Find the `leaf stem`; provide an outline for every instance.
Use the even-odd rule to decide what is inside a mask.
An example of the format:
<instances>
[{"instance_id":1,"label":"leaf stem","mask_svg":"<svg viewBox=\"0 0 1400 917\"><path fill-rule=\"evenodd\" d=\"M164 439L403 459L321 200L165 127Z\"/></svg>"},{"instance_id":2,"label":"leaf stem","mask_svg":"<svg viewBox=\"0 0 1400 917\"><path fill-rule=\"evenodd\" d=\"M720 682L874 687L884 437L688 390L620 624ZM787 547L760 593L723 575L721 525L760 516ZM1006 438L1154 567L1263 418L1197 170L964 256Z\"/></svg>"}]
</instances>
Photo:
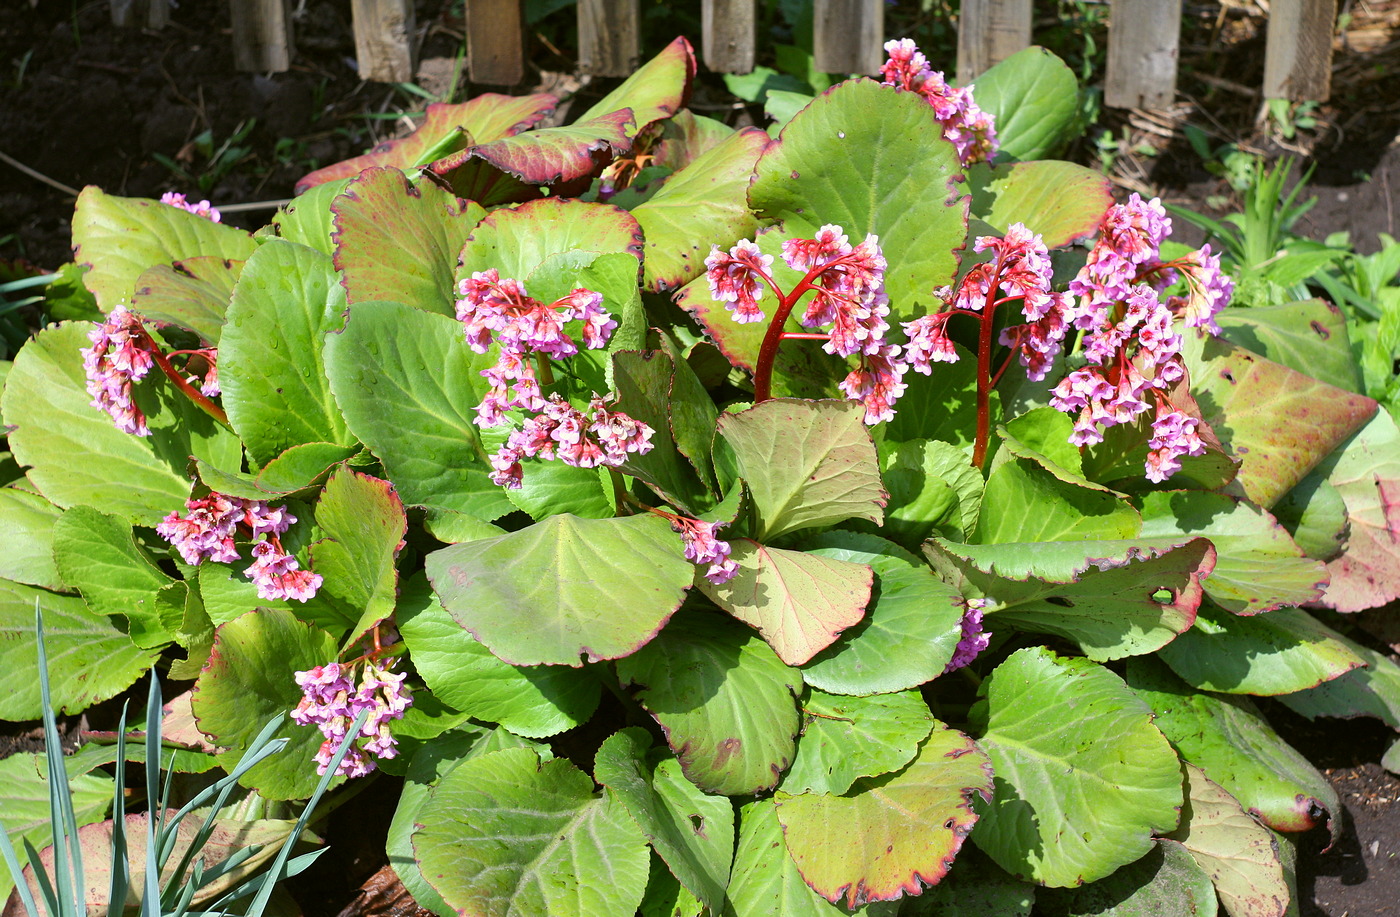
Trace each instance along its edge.
<instances>
[{"instance_id":1,"label":"leaf stem","mask_svg":"<svg viewBox=\"0 0 1400 917\"><path fill-rule=\"evenodd\" d=\"M779 296L779 302L765 334L755 366L754 381L755 392L754 399L755 405L771 399L771 385L772 371L779 345L787 333L783 330L788 317L802 295L816 288L812 281L832 264L825 264L810 269L800 282L785 296ZM778 288L770 276L759 274L764 279L778 294Z\"/></svg>"},{"instance_id":2,"label":"leaf stem","mask_svg":"<svg viewBox=\"0 0 1400 917\"><path fill-rule=\"evenodd\" d=\"M151 345L150 351L154 361L170 381L204 412L232 432L234 432L224 411L189 383L173 366L166 355L149 335L146 336Z\"/></svg>"},{"instance_id":3,"label":"leaf stem","mask_svg":"<svg viewBox=\"0 0 1400 917\"><path fill-rule=\"evenodd\" d=\"M1005 260L1003 255L998 255L980 318L980 327L978 351L977 388L977 424L972 461L973 466L981 470L986 457L990 430L990 393L993 385L991 367L996 297Z\"/></svg>"}]
</instances>

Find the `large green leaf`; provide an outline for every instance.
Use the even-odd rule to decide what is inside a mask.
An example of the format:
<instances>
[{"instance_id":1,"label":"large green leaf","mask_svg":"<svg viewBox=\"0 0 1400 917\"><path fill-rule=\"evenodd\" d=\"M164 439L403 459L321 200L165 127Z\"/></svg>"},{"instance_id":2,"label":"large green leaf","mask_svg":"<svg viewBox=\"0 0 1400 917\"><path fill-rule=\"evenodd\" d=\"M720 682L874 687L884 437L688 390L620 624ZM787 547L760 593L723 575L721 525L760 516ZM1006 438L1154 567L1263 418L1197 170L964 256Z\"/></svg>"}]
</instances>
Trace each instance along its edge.
<instances>
[{"instance_id":1,"label":"large green leaf","mask_svg":"<svg viewBox=\"0 0 1400 917\"><path fill-rule=\"evenodd\" d=\"M263 465L294 445L317 442L349 443L345 424L331 394L321 352L325 333L341 328L345 291L337 284L331 259L312 248L274 239L264 244L248 261L233 294L219 348L219 367L223 404L255 464Z\"/></svg>"},{"instance_id":2,"label":"large green leaf","mask_svg":"<svg viewBox=\"0 0 1400 917\"><path fill-rule=\"evenodd\" d=\"M1135 692L1152 706L1157 726L1165 733L1186 761L1196 765L1267 825L1279 831L1306 831L1328 818L1335 839L1341 829L1340 804L1335 790L1312 765L1278 736L1248 699L1236 696L1208 694L1189 687L1158 662L1144 657L1129 661L1126 677Z\"/></svg>"},{"instance_id":3,"label":"large green leaf","mask_svg":"<svg viewBox=\"0 0 1400 917\"><path fill-rule=\"evenodd\" d=\"M1206 594L1221 606L1237 614L1248 615L1317 601L1329 579L1322 563L1308 558L1270 514L1253 504L1222 495L1194 491L1149 493L1143 496L1143 537L1206 536L1216 548L1216 566L1203 583Z\"/></svg>"},{"instance_id":4,"label":"large green leaf","mask_svg":"<svg viewBox=\"0 0 1400 917\"><path fill-rule=\"evenodd\" d=\"M1342 390L1253 353L1223 339L1189 331L1183 335L1183 351L1195 397L1206 420L1241 464L1238 480L1251 500L1265 507L1271 506L1377 412L1374 400Z\"/></svg>"},{"instance_id":5,"label":"large green leaf","mask_svg":"<svg viewBox=\"0 0 1400 917\"><path fill-rule=\"evenodd\" d=\"M43 710L37 672L37 654L34 626L36 599L43 614L53 706L57 714L78 713L125 690L151 666L159 653L141 649L108 618L89 609L78 596L60 595L0 579L0 719L19 722L39 719Z\"/></svg>"},{"instance_id":6,"label":"large green leaf","mask_svg":"<svg viewBox=\"0 0 1400 917\"><path fill-rule=\"evenodd\" d=\"M404 784L388 833L385 846L390 866L420 906L444 917L449 917L456 912L445 903L423 876L413 852L412 835L418 814L434 787L446 774L472 758L507 748L533 747L545 758L550 754L547 746L538 746L501 728L489 732L477 726L467 725L450 731L428 741L414 754L404 776Z\"/></svg>"},{"instance_id":7,"label":"large green leaf","mask_svg":"<svg viewBox=\"0 0 1400 917\"><path fill-rule=\"evenodd\" d=\"M721 914L735 845L735 813L728 798L705 795L682 775L677 760L668 756L659 760L649 753L651 738L645 730L635 727L618 732L604 742L595 755L595 778L615 794L678 880L715 914Z\"/></svg>"},{"instance_id":8,"label":"large green leaf","mask_svg":"<svg viewBox=\"0 0 1400 917\"><path fill-rule=\"evenodd\" d=\"M1029 459L1016 458L1004 462L989 475L980 505L977 526L970 541L977 544L1038 543L1069 541L1131 539L1138 535L1142 521L1137 511L1126 501L1109 491L1082 486L1062 480ZM1024 507L1036 507L1036 512L1024 512Z\"/></svg>"},{"instance_id":9,"label":"large green leaf","mask_svg":"<svg viewBox=\"0 0 1400 917\"><path fill-rule=\"evenodd\" d=\"M1308 557L1325 562L1336 558L1344 549L1350 533L1347 506L1339 490L1323 478L1316 469L1271 508L1274 516Z\"/></svg>"},{"instance_id":10,"label":"large green leaf","mask_svg":"<svg viewBox=\"0 0 1400 917\"><path fill-rule=\"evenodd\" d=\"M927 566L889 542L872 535L835 531L807 539L803 544L815 555L871 565L876 575L871 604L865 618L803 668L805 682L826 692L845 695L883 694L911 689L941 676L961 637L961 619L965 607L957 591L934 576Z\"/></svg>"},{"instance_id":11,"label":"large green leaf","mask_svg":"<svg viewBox=\"0 0 1400 917\"><path fill-rule=\"evenodd\" d=\"M792 795L780 790L774 797L789 851L807 883L830 902L843 901L848 908L868 902L919 894L925 886L937 884L946 872L978 818L971 805L975 795L989 802L993 778L987 754L965 735L940 724L922 743L914 760L897 773L858 780L847 793L840 796L815 793Z\"/></svg>"},{"instance_id":12,"label":"large green leaf","mask_svg":"<svg viewBox=\"0 0 1400 917\"><path fill-rule=\"evenodd\" d=\"M197 256L213 256L242 261L252 254L257 245L247 232L156 201L107 195L95 186L87 186L78 197L73 219L74 260L88 269L82 283L92 292L103 312L110 312L118 303L130 303L139 276L154 264L167 264Z\"/></svg>"},{"instance_id":13,"label":"large green leaf","mask_svg":"<svg viewBox=\"0 0 1400 917\"><path fill-rule=\"evenodd\" d=\"M1367 664L1363 667L1357 668L1339 677L1298 693L1279 696L1279 700L1295 711L1311 719L1321 716L1348 718L1363 716L1377 717L1396 730L1400 730L1400 667L1387 656L1335 634L1334 638Z\"/></svg>"},{"instance_id":14,"label":"large green leaf","mask_svg":"<svg viewBox=\"0 0 1400 917\"><path fill-rule=\"evenodd\" d=\"M1367 664L1342 641L1339 635L1299 608L1284 608L1246 619L1234 616L1205 603L1193 627L1158 652L1159 657L1190 685L1205 690L1236 694L1265 695L1289 694L1325 683Z\"/></svg>"},{"instance_id":15,"label":"large green leaf","mask_svg":"<svg viewBox=\"0 0 1400 917\"><path fill-rule=\"evenodd\" d=\"M233 566L206 561L197 568L197 573L190 577L199 581L198 594L203 603L204 612L213 626L226 624L255 608L264 608L287 612L303 622L337 636L343 634L351 624L345 613L320 592L305 602L289 599L267 599L257 596L257 587L245 573L246 568L241 561Z\"/></svg>"},{"instance_id":16,"label":"large green leaf","mask_svg":"<svg viewBox=\"0 0 1400 917\"><path fill-rule=\"evenodd\" d=\"M435 590L452 616L497 656L516 665L569 665L627 656L652 639L679 606L694 576L694 567L682 557L679 541L662 519L651 515L591 520L565 514L552 516L530 527L494 538L453 545L428 555L426 569Z\"/></svg>"},{"instance_id":17,"label":"large green leaf","mask_svg":"<svg viewBox=\"0 0 1400 917\"><path fill-rule=\"evenodd\" d=\"M541 761L534 749L520 748L497 751L468 760L443 777L419 811L413 845L423 875L448 905L465 917L548 917L559 914L631 914L640 902L645 889L649 862L646 839L614 795L595 796L592 779L564 759Z\"/></svg>"},{"instance_id":18,"label":"large green leaf","mask_svg":"<svg viewBox=\"0 0 1400 917\"><path fill-rule=\"evenodd\" d=\"M784 665L764 641L734 621L716 614L690 614L677 617L655 640L616 665L622 685L639 685L638 698L661 726L688 779L707 792L748 796L773 787L792 759L799 724L794 692L802 686L799 672Z\"/></svg>"},{"instance_id":19,"label":"large green leaf","mask_svg":"<svg viewBox=\"0 0 1400 917\"><path fill-rule=\"evenodd\" d=\"M255 233L255 237L272 236L312 247L328 255L333 255L335 251L333 214L331 204L349 182L349 177L316 185L279 209L271 218L267 226Z\"/></svg>"},{"instance_id":20,"label":"large green leaf","mask_svg":"<svg viewBox=\"0 0 1400 917\"><path fill-rule=\"evenodd\" d=\"M523 282L550 257L575 251L602 253L628 253L641 260L643 248L642 231L635 218L624 210L610 205L550 197L528 202L518 207L493 211L473 231L462 248L456 274L458 280L490 268L496 268L502 278L512 278Z\"/></svg>"},{"instance_id":21,"label":"large green leaf","mask_svg":"<svg viewBox=\"0 0 1400 917\"><path fill-rule=\"evenodd\" d=\"M869 567L839 559L765 546L747 538L732 541L731 559L738 564L738 572L727 582L717 585L702 579L699 588L724 610L757 629L782 660L789 665L802 665L833 642L848 628L860 622L871 599L872 573Z\"/></svg>"},{"instance_id":22,"label":"large green leaf","mask_svg":"<svg viewBox=\"0 0 1400 917\"><path fill-rule=\"evenodd\" d=\"M1031 160L1053 155L1080 132L1079 117L1078 84L1073 72L1053 53L1041 47L1028 47L1005 59L979 76L975 84L975 98L980 108L994 116L1002 156L1018 160Z\"/></svg>"},{"instance_id":23,"label":"large green leaf","mask_svg":"<svg viewBox=\"0 0 1400 917\"><path fill-rule=\"evenodd\" d=\"M1188 793L1182 809L1181 826L1168 837L1183 844L1210 877L1221 903L1230 917L1285 917L1289 910L1291 896L1275 836L1241 807L1240 803L1196 766L1185 764Z\"/></svg>"},{"instance_id":24,"label":"large green leaf","mask_svg":"<svg viewBox=\"0 0 1400 917\"><path fill-rule=\"evenodd\" d=\"M955 345L960 358L956 363L939 365L929 377L916 372L908 372L902 377L908 387L899 400L894 419L884 426L884 435L886 442L940 441L960 447L972 446L976 428L977 361L971 353ZM991 396L995 414L998 394L994 391ZM971 465L969 450L967 462Z\"/></svg>"},{"instance_id":25,"label":"large green leaf","mask_svg":"<svg viewBox=\"0 0 1400 917\"><path fill-rule=\"evenodd\" d=\"M810 690L801 702L803 724L795 758L781 785L782 792L792 795L810 793L842 797L859 778L876 777L903 769L919 752L919 748L934 727L935 720L918 692L910 691L866 697L843 697Z\"/></svg>"},{"instance_id":26,"label":"large green leaf","mask_svg":"<svg viewBox=\"0 0 1400 917\"><path fill-rule=\"evenodd\" d=\"M1382 605L1400 596L1400 545L1394 534L1400 530L1400 430L1388 412L1380 411L1357 433L1323 461L1315 473L1336 489L1345 504L1350 526L1344 552L1326 564L1331 580L1322 597L1322 603L1341 612L1352 612Z\"/></svg>"},{"instance_id":27,"label":"large green leaf","mask_svg":"<svg viewBox=\"0 0 1400 917\"><path fill-rule=\"evenodd\" d=\"M922 440L899 442L886 440L880 445L882 481L890 494L884 525L879 528L882 535L895 539L903 546L914 550L935 533L963 540L975 526L985 484L981 472L972 466L965 451L947 442Z\"/></svg>"},{"instance_id":28,"label":"large green leaf","mask_svg":"<svg viewBox=\"0 0 1400 917\"><path fill-rule=\"evenodd\" d=\"M52 843L52 808L45 755L17 753L0 761L0 830L7 833L22 868L28 861L23 841L42 851ZM112 781L104 775L69 776L68 785L71 792L75 823L78 827L104 819L112 800ZM7 900L14 883L4 859L0 857L0 900Z\"/></svg>"},{"instance_id":29,"label":"large green leaf","mask_svg":"<svg viewBox=\"0 0 1400 917\"><path fill-rule=\"evenodd\" d=\"M131 302L131 310L157 322L168 322L189 330L211 344L218 344L231 295L246 262L205 255L186 258L176 262L155 264L140 274Z\"/></svg>"},{"instance_id":30,"label":"large green leaf","mask_svg":"<svg viewBox=\"0 0 1400 917\"><path fill-rule=\"evenodd\" d=\"M213 650L195 686L192 705L200 730L222 749L219 761L230 771L269 720L294 708L303 697L293 675L336 660L336 641L327 633L299 622L289 611L259 608L217 628ZM315 725L298 725L288 719L278 732L290 740L285 749L246 772L240 782L268 799L304 799L311 795L319 780L313 758L324 738Z\"/></svg>"},{"instance_id":31,"label":"large green leaf","mask_svg":"<svg viewBox=\"0 0 1400 917\"><path fill-rule=\"evenodd\" d=\"M985 700L973 708L970 719L992 761L995 783L993 799L973 840L1008 872L1054 887L1073 886L1103 878L1152 849L1152 835L1175 828L1183 796L1180 764L1167 740L1152 723L1152 712L1116 675L1089 660L1060 657L1040 647L1016 651L985 680L979 689Z\"/></svg>"},{"instance_id":32,"label":"large green leaf","mask_svg":"<svg viewBox=\"0 0 1400 917\"><path fill-rule=\"evenodd\" d=\"M231 468L240 458L239 440L204 414L155 372L134 386L137 402L146 414L152 437L137 437L118 430L108 415L91 405L79 350L89 344L83 324L64 324L41 331L18 354L6 380L0 404L5 423L16 426L7 439L16 461L29 467L28 478L50 500L61 508L83 503L150 526L172 511L183 511L190 485L185 473L191 454Z\"/></svg>"},{"instance_id":33,"label":"large green leaf","mask_svg":"<svg viewBox=\"0 0 1400 917\"><path fill-rule=\"evenodd\" d=\"M1020 223L1040 236L1048 249L1060 248L1088 238L1098 230L1101 219L1113 203L1112 186L1102 173L1068 162L1052 160L1048 161L1006 163L993 167L980 164L969 168L969 181L972 186L973 209L977 216L1003 235L1013 223Z\"/></svg>"},{"instance_id":34,"label":"large green leaf","mask_svg":"<svg viewBox=\"0 0 1400 917\"><path fill-rule=\"evenodd\" d=\"M1184 846L1176 841L1158 838L1153 848L1141 858L1099 881L1075 889L1054 889L1037 897L1037 911L1051 917L1154 917L1167 913L1177 917L1217 917L1218 905L1210 875Z\"/></svg>"},{"instance_id":35,"label":"large green leaf","mask_svg":"<svg viewBox=\"0 0 1400 917\"><path fill-rule=\"evenodd\" d=\"M789 232L809 235L826 222L840 225L854 243L873 232L889 264L885 279L893 319L909 320L934 304L933 289L952 282L967 229L966 188L953 146L945 140L932 108L919 94L900 92L867 79L843 82L814 100L788 123L780 137L761 155L749 193L750 206L763 219L783 220Z\"/></svg>"},{"instance_id":36,"label":"large green leaf","mask_svg":"<svg viewBox=\"0 0 1400 917\"><path fill-rule=\"evenodd\" d=\"M1091 541L1023 544L961 545L936 537L926 544L925 552L936 571L960 581L997 603L987 610L990 627L1007 623L1031 631L1055 634L1076 641L1089 657L1100 661L1156 651L1192 625L1203 594L1201 582L1214 564L1214 550L1204 538L1143 541Z\"/></svg>"},{"instance_id":37,"label":"large green leaf","mask_svg":"<svg viewBox=\"0 0 1400 917\"><path fill-rule=\"evenodd\" d=\"M360 451L359 445L341 445L329 443L305 443L290 448L265 465L254 474L235 473L217 469L205 462L196 463L200 480L212 490L249 500L280 500L293 495L309 499L315 495L309 491L324 483L333 470Z\"/></svg>"},{"instance_id":38,"label":"large green leaf","mask_svg":"<svg viewBox=\"0 0 1400 917\"><path fill-rule=\"evenodd\" d=\"M459 150L472 143L486 143L527 130L552 113L560 100L551 94L541 93L515 97L494 93L484 93L462 104L434 103L427 106L422 124L410 136L381 143L366 154L326 166L305 176L296 183L296 193L302 194L316 185L351 178L372 167L383 166L405 169L424 164L449 152Z\"/></svg>"},{"instance_id":39,"label":"large green leaf","mask_svg":"<svg viewBox=\"0 0 1400 917\"><path fill-rule=\"evenodd\" d=\"M460 322L397 303L362 303L352 307L345 329L328 337L325 350L326 372L336 399L353 434L375 452L406 503L466 512L489 522L513 509L501 488L490 482L487 456L474 422L474 409L489 388L478 372L492 364L490 356L473 354L467 346Z\"/></svg>"},{"instance_id":40,"label":"large green leaf","mask_svg":"<svg viewBox=\"0 0 1400 917\"><path fill-rule=\"evenodd\" d=\"M334 215L335 267L340 271L349 302L392 301L451 316L455 314L454 272L463 242L487 213L479 204L463 201L429 180L420 181L416 187L398 168L371 168L350 182L330 207Z\"/></svg>"},{"instance_id":41,"label":"large green leaf","mask_svg":"<svg viewBox=\"0 0 1400 917\"><path fill-rule=\"evenodd\" d=\"M622 467L625 472L638 477L681 508L695 511L708 500L709 492L695 465L681 453L673 423L673 413L682 417L688 412L699 414L708 404L709 430L713 435L715 410L706 393L692 389L685 393L698 400L695 406L683 403L675 391L680 373L694 374L688 367L680 367L670 353L663 351L623 351L613 354L613 382L617 395L616 409L653 428L652 449L644 455L632 455Z\"/></svg>"},{"instance_id":42,"label":"large green leaf","mask_svg":"<svg viewBox=\"0 0 1400 917\"><path fill-rule=\"evenodd\" d=\"M133 529L128 522L86 506L74 506L64 513L53 528L53 555L65 582L80 591L91 609L99 614L124 617L131 640L144 649L159 649L172 642L183 621L183 605L175 609L158 600L158 591L176 581L159 569L135 541Z\"/></svg>"},{"instance_id":43,"label":"large green leaf","mask_svg":"<svg viewBox=\"0 0 1400 917\"><path fill-rule=\"evenodd\" d=\"M423 576L417 575L404 583L395 617L417 672L438 699L479 721L497 723L519 735L545 738L584 723L597 706L602 686L592 672L561 666L513 666L495 657L442 607Z\"/></svg>"},{"instance_id":44,"label":"large green leaf","mask_svg":"<svg viewBox=\"0 0 1400 917\"><path fill-rule=\"evenodd\" d=\"M311 567L325 579L319 594L342 615L350 629L343 642L346 648L368 629L393 613L397 582L395 562L408 528L403 504L389 482L342 467L333 472L316 506L316 525L326 537L311 546Z\"/></svg>"},{"instance_id":45,"label":"large green leaf","mask_svg":"<svg viewBox=\"0 0 1400 917\"><path fill-rule=\"evenodd\" d=\"M0 542L6 546L0 553L0 578L54 590L62 590L66 588L54 561L52 548L54 526L63 511L40 495L11 486L0 488Z\"/></svg>"},{"instance_id":46,"label":"large green leaf","mask_svg":"<svg viewBox=\"0 0 1400 917\"><path fill-rule=\"evenodd\" d=\"M850 518L862 518L881 523L887 494L881 486L876 451L863 422L863 408L851 402L774 399L737 413L725 413L718 419L718 432L734 450L740 475L747 483L760 519L759 540L766 541L795 529L832 524Z\"/></svg>"},{"instance_id":47,"label":"large green leaf","mask_svg":"<svg viewBox=\"0 0 1400 917\"><path fill-rule=\"evenodd\" d=\"M1345 316L1336 306L1320 298L1270 306L1230 307L1217 314L1216 321L1222 330L1222 337L1253 352L1326 383L1351 392L1364 393L1358 365L1352 354Z\"/></svg>"},{"instance_id":48,"label":"large green leaf","mask_svg":"<svg viewBox=\"0 0 1400 917\"><path fill-rule=\"evenodd\" d=\"M645 235L645 288L654 292L674 290L705 272L704 261L712 244L726 250L756 231L759 223L748 208L747 191L757 159L770 141L766 133L753 127L735 132L666 180L656 193L632 211Z\"/></svg>"}]
</instances>

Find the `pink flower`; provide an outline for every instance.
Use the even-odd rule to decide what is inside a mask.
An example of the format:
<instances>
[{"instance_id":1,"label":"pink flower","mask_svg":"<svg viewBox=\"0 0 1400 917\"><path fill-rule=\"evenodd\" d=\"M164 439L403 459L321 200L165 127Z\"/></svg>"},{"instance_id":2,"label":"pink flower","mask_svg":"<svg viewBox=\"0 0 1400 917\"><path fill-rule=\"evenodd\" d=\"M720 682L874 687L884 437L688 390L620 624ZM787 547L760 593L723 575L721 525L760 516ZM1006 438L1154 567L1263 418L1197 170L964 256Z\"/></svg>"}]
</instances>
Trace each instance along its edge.
<instances>
[{"instance_id":1,"label":"pink flower","mask_svg":"<svg viewBox=\"0 0 1400 917\"><path fill-rule=\"evenodd\" d=\"M902 325L909 340L904 349L905 358L910 367L925 375L932 375L932 362L957 362L959 357L946 330L947 321L953 316L948 311L924 316Z\"/></svg>"},{"instance_id":2,"label":"pink flower","mask_svg":"<svg viewBox=\"0 0 1400 917\"><path fill-rule=\"evenodd\" d=\"M220 223L221 215L217 209L213 208L209 201L203 200L195 204L189 203L184 194L175 192L167 192L162 195L160 203L176 207L206 218L215 223Z\"/></svg>"},{"instance_id":3,"label":"pink flower","mask_svg":"<svg viewBox=\"0 0 1400 917\"><path fill-rule=\"evenodd\" d=\"M773 256L763 254L755 242L744 240L738 243L726 254L715 244L705 262L712 299L725 303L736 323L744 324L763 320L765 316L759 304L773 261Z\"/></svg>"},{"instance_id":4,"label":"pink flower","mask_svg":"<svg viewBox=\"0 0 1400 917\"><path fill-rule=\"evenodd\" d=\"M337 773L349 777L365 776L376 768L374 758L387 759L397 756L397 743L390 732L389 723L402 717L413 701L402 685L405 675L389 672L395 660L384 663L367 660L363 664L358 687L354 681L352 668L334 663L295 673L295 679L304 695L291 717L301 725L317 725L325 739L314 758L320 774L325 773L335 752L347 736L350 727L361 712L368 710L369 714L355 741L348 750Z\"/></svg>"},{"instance_id":5,"label":"pink flower","mask_svg":"<svg viewBox=\"0 0 1400 917\"><path fill-rule=\"evenodd\" d=\"M1152 425L1153 435L1149 443L1150 451L1146 461L1146 476L1149 480L1161 483L1181 469L1179 458L1184 455L1198 456L1205 454L1205 446L1196 431L1198 420L1176 410L1159 412Z\"/></svg>"},{"instance_id":6,"label":"pink flower","mask_svg":"<svg viewBox=\"0 0 1400 917\"><path fill-rule=\"evenodd\" d=\"M268 541L262 541L252 545L253 563L244 573L257 585L257 593L260 598L272 600L293 599L304 603L313 597L322 584L323 579L320 575L300 569L297 560L292 555L282 552L279 547Z\"/></svg>"},{"instance_id":7,"label":"pink flower","mask_svg":"<svg viewBox=\"0 0 1400 917\"><path fill-rule=\"evenodd\" d=\"M709 564L705 576L712 584L719 585L731 580L738 572L738 564L729 557L731 550L729 543L716 539L714 531L727 523L711 523L680 516L672 517L671 528L681 536L686 558L697 565Z\"/></svg>"},{"instance_id":8,"label":"pink flower","mask_svg":"<svg viewBox=\"0 0 1400 917\"><path fill-rule=\"evenodd\" d=\"M104 411L112 417L118 429L131 435L151 436L143 411L133 401L131 385L146 376L154 364L154 346L143 326L144 318L119 304L87 335L93 346L81 350L86 378L86 389L93 397L92 406Z\"/></svg>"},{"instance_id":9,"label":"pink flower","mask_svg":"<svg viewBox=\"0 0 1400 917\"><path fill-rule=\"evenodd\" d=\"M961 164L966 165L974 162L989 161L998 150L994 119L978 107L972 96L972 86L956 88L949 85L941 72L932 71L927 60L910 38L888 41L884 46L889 57L882 69L883 85L918 93L933 107L935 116L943 128L945 138L955 145Z\"/></svg>"},{"instance_id":10,"label":"pink flower","mask_svg":"<svg viewBox=\"0 0 1400 917\"><path fill-rule=\"evenodd\" d=\"M974 660L990 644L990 634L982 629L983 610L994 604L993 600L984 598L965 600L966 609L961 620L961 638L949 663L945 666L944 674L963 668Z\"/></svg>"},{"instance_id":11,"label":"pink flower","mask_svg":"<svg viewBox=\"0 0 1400 917\"><path fill-rule=\"evenodd\" d=\"M1221 331L1214 318L1228 304L1234 289L1233 281L1220 270L1220 255L1212 255L1210 245L1206 244L1201 249L1191 253L1175 262L1184 277L1188 287L1188 295L1184 297L1173 297L1168 303L1170 308L1183 316L1188 326L1204 328L1212 334L1219 335Z\"/></svg>"},{"instance_id":12,"label":"pink flower","mask_svg":"<svg viewBox=\"0 0 1400 917\"><path fill-rule=\"evenodd\" d=\"M892 420L894 415L893 404L903 393L908 385L902 381L902 376L908 370L908 365L898 360L900 349L897 345L884 345L878 354L862 354L860 366L851 372L838 386L850 400L862 402L866 409L864 422L869 425Z\"/></svg>"}]
</instances>

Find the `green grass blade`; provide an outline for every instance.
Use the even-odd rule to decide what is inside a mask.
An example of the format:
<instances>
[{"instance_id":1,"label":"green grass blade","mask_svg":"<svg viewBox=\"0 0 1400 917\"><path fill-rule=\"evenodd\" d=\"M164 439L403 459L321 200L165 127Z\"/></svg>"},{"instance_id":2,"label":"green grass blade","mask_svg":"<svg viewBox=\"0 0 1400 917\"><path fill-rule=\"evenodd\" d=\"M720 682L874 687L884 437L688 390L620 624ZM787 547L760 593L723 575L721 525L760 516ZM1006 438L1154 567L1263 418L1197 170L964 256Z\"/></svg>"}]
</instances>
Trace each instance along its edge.
<instances>
[{"instance_id":1,"label":"green grass blade","mask_svg":"<svg viewBox=\"0 0 1400 917\"><path fill-rule=\"evenodd\" d=\"M124 908L130 880L125 825L124 793L125 789L126 757L127 707L124 702L118 729L117 758L114 779L112 830L112 865L108 899L108 917L120 917Z\"/></svg>"},{"instance_id":2,"label":"green grass blade","mask_svg":"<svg viewBox=\"0 0 1400 917\"><path fill-rule=\"evenodd\" d=\"M0 823L0 853L15 882L15 889L29 917L42 917L28 884L24 879L17 855L7 832Z\"/></svg>"},{"instance_id":3,"label":"green grass blade","mask_svg":"<svg viewBox=\"0 0 1400 917\"><path fill-rule=\"evenodd\" d=\"M63 761L62 743L58 733L49 684L47 658L40 605L35 599L35 628L49 783L51 818L54 836L54 884L58 902L65 914L83 915L85 909L82 858L71 794ZM34 860L36 875L41 871L38 862Z\"/></svg>"}]
</instances>

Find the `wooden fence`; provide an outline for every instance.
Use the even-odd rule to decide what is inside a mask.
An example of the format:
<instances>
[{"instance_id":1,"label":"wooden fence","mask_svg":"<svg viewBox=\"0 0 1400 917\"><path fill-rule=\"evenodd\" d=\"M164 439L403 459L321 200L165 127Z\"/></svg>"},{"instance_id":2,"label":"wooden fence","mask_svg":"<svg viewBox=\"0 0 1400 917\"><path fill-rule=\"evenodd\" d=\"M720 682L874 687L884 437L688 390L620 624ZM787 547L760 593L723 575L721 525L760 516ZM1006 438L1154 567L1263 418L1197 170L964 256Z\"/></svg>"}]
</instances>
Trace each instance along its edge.
<instances>
[{"instance_id":1,"label":"wooden fence","mask_svg":"<svg viewBox=\"0 0 1400 917\"><path fill-rule=\"evenodd\" d=\"M1105 102L1110 107L1155 109L1170 105L1175 95L1182 0L1111 0ZM1329 97L1335 0L1270 0L1263 97L1323 101ZM814 47L816 68L833 73L877 73L883 60L885 0L815 0ZM512 86L523 80L526 33L521 0L465 0L467 30L466 55L470 79L477 84ZM962 0L956 72L959 82L968 82L992 65L1032 43L1032 0ZM363 79L395 82L413 79L414 0L351 0L360 73ZM640 0L578 0L579 65L584 72L602 76L628 75L640 60ZM257 72L287 70L294 52L291 9L296 0L231 0L236 66ZM706 67L718 72L745 73L753 69L758 47L754 0L702 0L701 56ZM113 22L159 28L166 22L168 0L112 0Z\"/></svg>"}]
</instances>

